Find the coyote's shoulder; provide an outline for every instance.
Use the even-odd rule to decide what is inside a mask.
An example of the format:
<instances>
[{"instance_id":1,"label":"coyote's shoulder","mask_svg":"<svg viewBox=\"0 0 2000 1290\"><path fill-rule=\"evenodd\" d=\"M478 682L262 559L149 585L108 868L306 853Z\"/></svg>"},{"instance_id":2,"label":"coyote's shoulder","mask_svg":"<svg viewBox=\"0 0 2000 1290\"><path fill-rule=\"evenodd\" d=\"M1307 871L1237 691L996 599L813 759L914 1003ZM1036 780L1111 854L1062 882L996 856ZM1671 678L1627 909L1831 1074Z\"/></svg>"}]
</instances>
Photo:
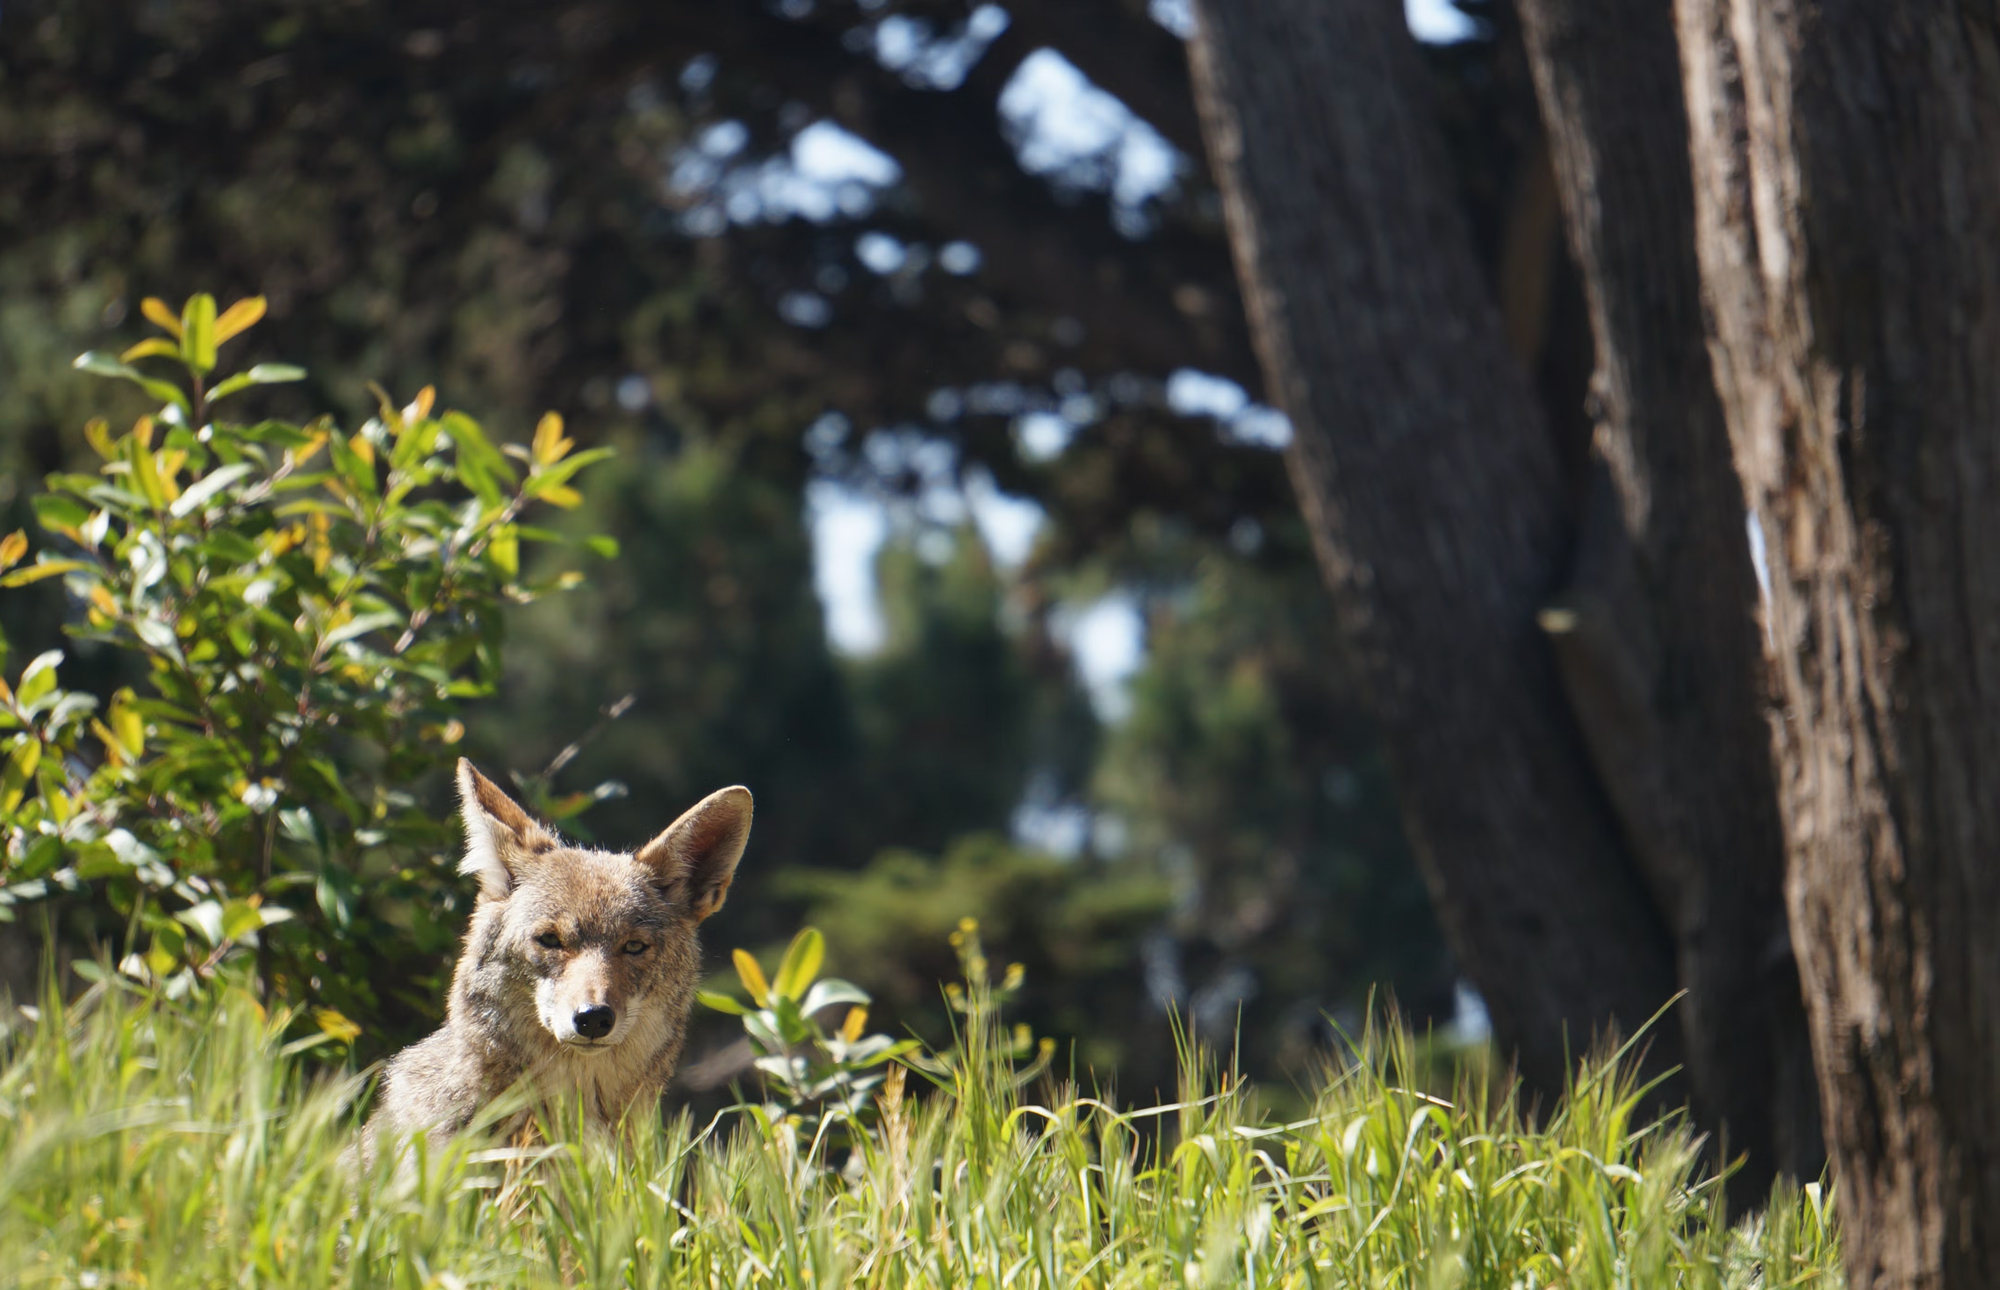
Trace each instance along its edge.
<instances>
[{"instance_id":1,"label":"coyote's shoulder","mask_svg":"<svg viewBox=\"0 0 2000 1290\"><path fill-rule=\"evenodd\" d=\"M464 1127L484 1104L525 1077L541 1095L578 1093L592 1120L612 1124L633 1104L664 1089L679 1059L699 971L698 924L721 907L747 839L752 817L752 794L738 786L712 793L636 853L615 853L568 846L463 759L458 774L468 847L460 871L478 876L479 892L440 1030L390 1060L369 1137L384 1128L448 1134Z\"/></svg>"}]
</instances>

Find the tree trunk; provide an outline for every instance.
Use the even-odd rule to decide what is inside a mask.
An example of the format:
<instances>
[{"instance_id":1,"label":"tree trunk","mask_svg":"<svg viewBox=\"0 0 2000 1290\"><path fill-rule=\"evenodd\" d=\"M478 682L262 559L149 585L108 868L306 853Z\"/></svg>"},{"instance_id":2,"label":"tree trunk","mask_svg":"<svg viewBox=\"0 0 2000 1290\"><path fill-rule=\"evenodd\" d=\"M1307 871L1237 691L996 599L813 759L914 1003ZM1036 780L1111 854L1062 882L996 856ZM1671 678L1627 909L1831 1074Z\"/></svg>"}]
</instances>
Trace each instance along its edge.
<instances>
[{"instance_id":1,"label":"tree trunk","mask_svg":"<svg viewBox=\"0 0 2000 1290\"><path fill-rule=\"evenodd\" d=\"M1554 1092L1598 1025L1639 1026L1674 992L1674 944L1625 848L1564 697L1553 654L1537 623L1568 566L1575 520L1547 426L1507 345L1422 102L1421 71L1398 4L1301 0L1199 0L1192 55L1199 107L1267 387L1295 426L1288 464L1347 633L1369 677L1412 840L1448 936L1532 1087ZM1661 1065L1681 1060L1678 1030L1667 1026L1652 1041Z\"/></svg>"},{"instance_id":2,"label":"tree trunk","mask_svg":"<svg viewBox=\"0 0 2000 1290\"><path fill-rule=\"evenodd\" d=\"M1738 471L1769 542L1768 640L1784 708L1773 729L1789 863L1787 891L1840 1196L1851 1286L1976 1287L2000 1283L2000 850L2000 798L1984 780L2000 762L2000 126L2000 40L1993 8L1930 0L1826 0L1812 6L1733 0L1678 0L1677 16L1692 130L1701 265L1712 310L1717 370Z\"/></svg>"},{"instance_id":3,"label":"tree trunk","mask_svg":"<svg viewBox=\"0 0 2000 1290\"><path fill-rule=\"evenodd\" d=\"M1597 350L1595 456L1610 484L1585 505L1606 504L1584 527L1576 575L1552 624L1570 696L1636 861L1673 936L1684 1001L1679 1008L1697 1122L1724 1133L1728 1152L1749 1154L1732 1185L1739 1202L1761 1200L1775 1170L1816 1179L1824 1164L1807 1026L1785 922L1782 839L1765 713L1768 693L1742 498L1706 347L1688 160L1688 131L1671 7L1665 0L1522 0L1521 13L1572 247L1582 268Z\"/></svg>"}]
</instances>

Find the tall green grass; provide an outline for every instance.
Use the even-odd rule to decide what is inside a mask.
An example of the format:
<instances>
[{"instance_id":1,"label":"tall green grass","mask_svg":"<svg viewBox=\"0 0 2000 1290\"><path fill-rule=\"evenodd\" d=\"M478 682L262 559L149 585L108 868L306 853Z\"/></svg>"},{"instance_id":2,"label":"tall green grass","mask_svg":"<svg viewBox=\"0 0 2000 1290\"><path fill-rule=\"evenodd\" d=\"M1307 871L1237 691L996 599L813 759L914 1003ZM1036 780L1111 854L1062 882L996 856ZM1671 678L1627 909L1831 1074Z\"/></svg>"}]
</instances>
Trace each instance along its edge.
<instances>
[{"instance_id":1,"label":"tall green grass","mask_svg":"<svg viewBox=\"0 0 2000 1290\"><path fill-rule=\"evenodd\" d=\"M996 1287L1837 1287L1838 1240L1818 1188L1780 1188L1763 1217L1732 1227L1684 1129L1635 1124L1632 1080L1613 1062L1584 1068L1568 1098L1538 1124L1469 1081L1447 1100L1405 1087L1414 1045L1396 1029L1367 1036L1352 1066L1328 1073L1305 1119L1277 1125L1259 1113L1255 1092L1191 1057L1178 1104L1129 1110L1069 1088L1019 1083L987 994L975 989L959 1043L925 1077L891 1078L872 1130L836 1153L815 1127L746 1108L699 1127L682 1117L627 1133L624 1145L587 1136L527 1151L471 1140L363 1169L352 1160L359 1079L319 1075L281 1042L282 1027L240 989L184 1005L101 984L67 1007L45 1001L40 1021L0 1042L0 1285L191 1287L747 1286Z\"/></svg>"}]
</instances>

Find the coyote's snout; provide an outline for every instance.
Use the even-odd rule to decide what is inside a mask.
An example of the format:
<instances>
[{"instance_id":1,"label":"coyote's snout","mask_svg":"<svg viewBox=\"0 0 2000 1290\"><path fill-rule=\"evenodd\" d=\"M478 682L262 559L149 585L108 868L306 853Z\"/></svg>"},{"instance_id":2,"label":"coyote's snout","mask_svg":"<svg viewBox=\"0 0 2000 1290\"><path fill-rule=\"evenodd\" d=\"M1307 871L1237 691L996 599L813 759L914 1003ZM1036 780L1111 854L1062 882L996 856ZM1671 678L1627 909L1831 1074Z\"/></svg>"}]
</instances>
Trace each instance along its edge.
<instances>
[{"instance_id":1,"label":"coyote's snout","mask_svg":"<svg viewBox=\"0 0 2000 1290\"><path fill-rule=\"evenodd\" d=\"M634 854L569 847L463 759L457 772L468 845L460 871L477 876L480 889L440 1030L391 1059L369 1137L383 1127L451 1133L465 1126L482 1105L525 1076L541 1094L578 1092L593 1120L610 1124L641 1096L658 1095L677 1064L700 968L696 926L721 906L749 835L752 795L740 786L714 792Z\"/></svg>"}]
</instances>

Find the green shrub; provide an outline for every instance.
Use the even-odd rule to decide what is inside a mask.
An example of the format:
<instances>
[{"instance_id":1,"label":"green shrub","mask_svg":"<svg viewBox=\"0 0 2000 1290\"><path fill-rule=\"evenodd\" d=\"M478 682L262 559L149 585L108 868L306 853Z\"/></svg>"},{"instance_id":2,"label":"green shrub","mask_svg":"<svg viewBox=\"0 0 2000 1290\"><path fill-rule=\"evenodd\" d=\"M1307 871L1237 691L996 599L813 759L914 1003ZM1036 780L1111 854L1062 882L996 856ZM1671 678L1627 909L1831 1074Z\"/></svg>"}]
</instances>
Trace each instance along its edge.
<instances>
[{"instance_id":1,"label":"green shrub","mask_svg":"<svg viewBox=\"0 0 2000 1290\"><path fill-rule=\"evenodd\" d=\"M228 418L260 385L299 379L299 369L266 363L222 377L216 349L262 316L262 299L243 300L219 315L210 296L195 295L177 316L153 299L143 312L168 335L76 361L80 369L137 384L161 406L121 435L95 420L85 433L103 462L98 473L53 475L32 505L53 542L24 565L25 534L0 541L0 588L60 577L77 610L70 634L137 657L146 682L101 699L61 688L61 652L42 653L0 688L0 729L10 730L0 777L0 920L32 902L69 894L133 933L121 969L181 995L240 950L254 949L266 997L313 1004L324 1031L345 1040L397 999L419 1014L435 1008L434 974L459 929L452 815L421 796L456 754L459 703L491 691L499 673L504 605L530 600L581 575L539 583L522 579L521 544L552 537L520 522L533 505L575 506L574 475L605 452L575 450L554 413L542 419L529 446L496 446L467 414L436 409L428 387L401 409L379 390L380 413L350 435L324 416L308 424ZM179 373L167 381L133 366L149 359Z\"/></svg>"}]
</instances>

